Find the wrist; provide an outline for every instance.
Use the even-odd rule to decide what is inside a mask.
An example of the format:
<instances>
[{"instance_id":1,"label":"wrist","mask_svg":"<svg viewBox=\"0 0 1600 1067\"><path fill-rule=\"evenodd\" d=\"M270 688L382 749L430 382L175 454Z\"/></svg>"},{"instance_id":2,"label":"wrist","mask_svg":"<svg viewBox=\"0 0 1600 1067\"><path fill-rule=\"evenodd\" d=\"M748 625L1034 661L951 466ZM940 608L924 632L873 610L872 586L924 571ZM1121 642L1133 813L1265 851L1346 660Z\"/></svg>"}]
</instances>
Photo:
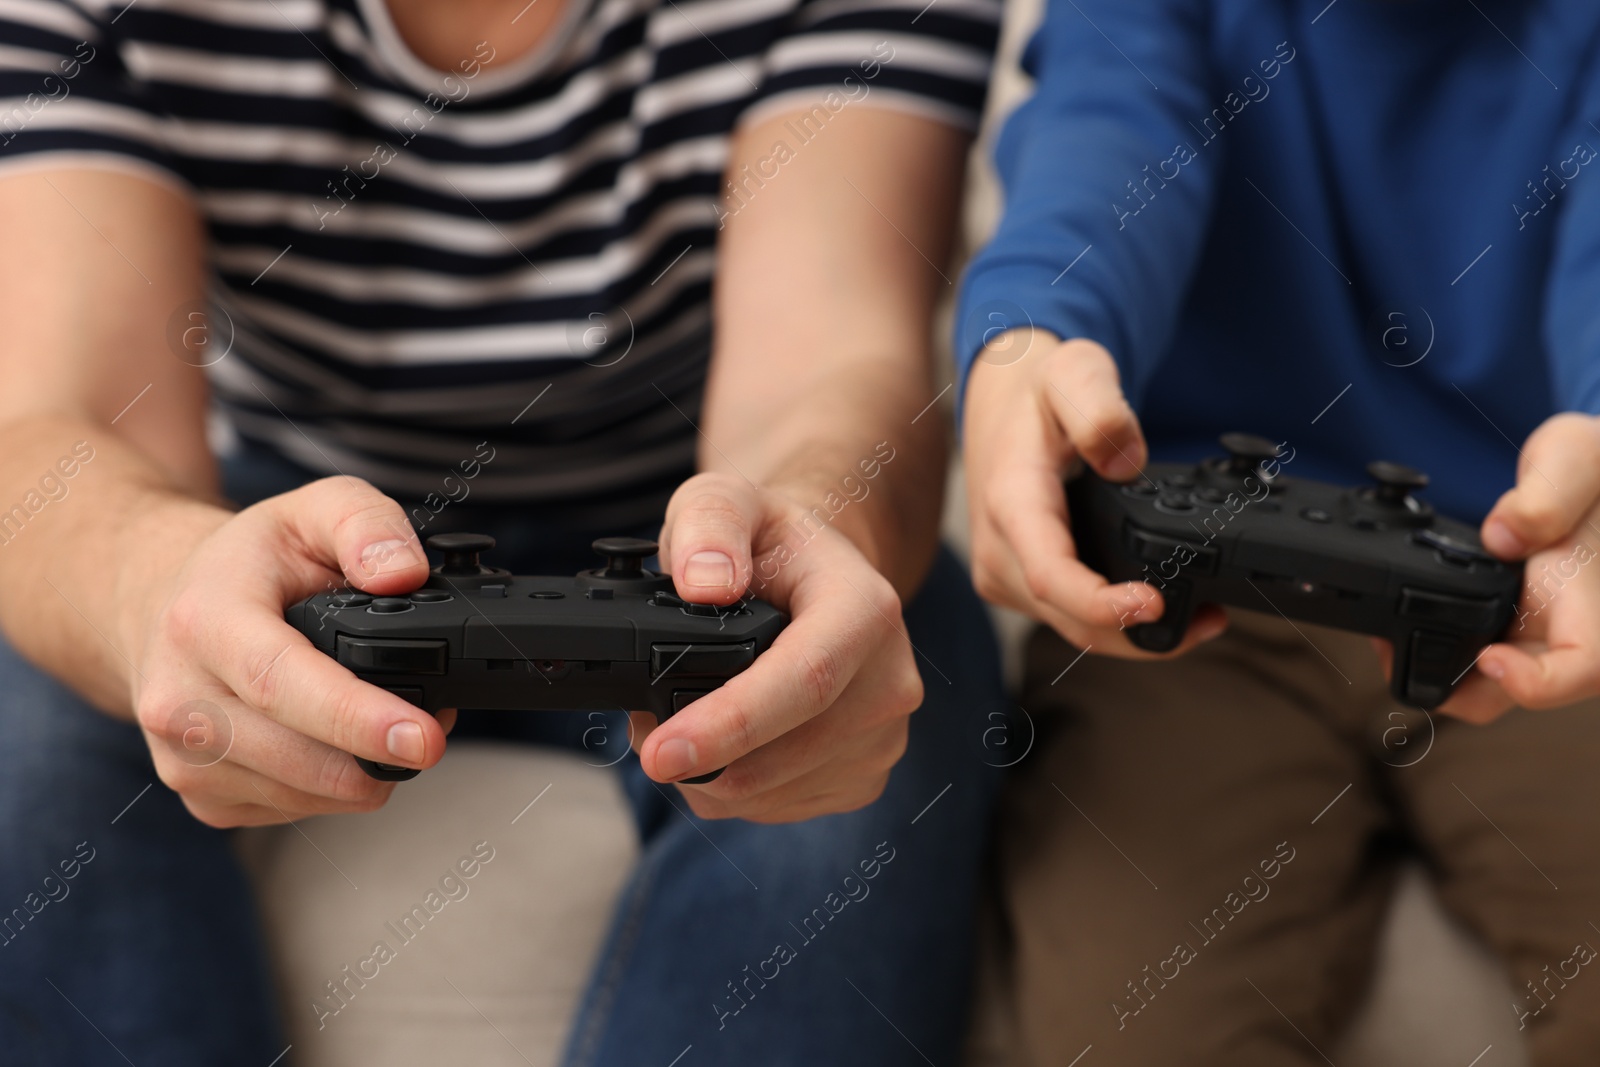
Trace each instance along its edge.
<instances>
[{"instance_id":1,"label":"wrist","mask_svg":"<svg viewBox=\"0 0 1600 1067\"><path fill-rule=\"evenodd\" d=\"M116 534L118 564L113 581L113 609L118 645L129 658L129 693L133 692L137 673L134 666L144 659L146 646L184 570L197 547L233 516L226 509L169 491L148 491L125 513L131 515Z\"/></svg>"}]
</instances>

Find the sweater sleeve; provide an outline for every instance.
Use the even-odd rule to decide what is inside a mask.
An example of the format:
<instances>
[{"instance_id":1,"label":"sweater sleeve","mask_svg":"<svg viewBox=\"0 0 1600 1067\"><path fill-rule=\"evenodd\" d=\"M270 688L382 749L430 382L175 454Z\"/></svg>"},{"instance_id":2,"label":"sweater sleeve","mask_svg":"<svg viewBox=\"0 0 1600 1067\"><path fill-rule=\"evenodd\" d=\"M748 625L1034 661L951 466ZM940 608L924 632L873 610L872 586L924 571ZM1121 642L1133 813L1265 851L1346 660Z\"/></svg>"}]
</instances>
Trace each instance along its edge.
<instances>
[{"instance_id":1,"label":"sweater sleeve","mask_svg":"<svg viewBox=\"0 0 1600 1067\"><path fill-rule=\"evenodd\" d=\"M1023 66L1036 80L1035 92L1006 123L994 152L1007 203L997 233L972 261L964 279L955 322L955 350L961 389L985 343L1004 330L1034 324L1065 338L1090 338L1105 345L1118 361L1127 391L1136 405L1170 338L1204 238L1221 164L1222 144L1208 144L1203 126L1214 105L1208 32L1209 4L1204 0L1049 0L1045 20L1025 52Z\"/></svg>"},{"instance_id":2,"label":"sweater sleeve","mask_svg":"<svg viewBox=\"0 0 1600 1067\"><path fill-rule=\"evenodd\" d=\"M1592 60L1585 74L1587 85L1576 101L1566 137L1557 147L1558 162L1550 167L1568 183L1561 194L1565 199L1557 224L1545 296L1543 332L1554 395L1552 399L1555 410L1600 414L1600 134L1591 123L1600 120L1600 62Z\"/></svg>"}]
</instances>

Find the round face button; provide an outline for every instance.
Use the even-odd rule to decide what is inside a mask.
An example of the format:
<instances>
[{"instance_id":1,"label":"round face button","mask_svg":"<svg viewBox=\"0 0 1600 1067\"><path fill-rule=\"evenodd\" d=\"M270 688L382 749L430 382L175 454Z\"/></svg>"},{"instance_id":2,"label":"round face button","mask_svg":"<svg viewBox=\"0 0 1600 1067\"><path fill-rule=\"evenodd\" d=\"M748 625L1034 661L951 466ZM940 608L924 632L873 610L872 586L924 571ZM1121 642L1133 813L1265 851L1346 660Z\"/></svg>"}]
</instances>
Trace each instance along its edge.
<instances>
[{"instance_id":1,"label":"round face button","mask_svg":"<svg viewBox=\"0 0 1600 1067\"><path fill-rule=\"evenodd\" d=\"M374 599L368 609L369 612L383 614L404 612L412 609L412 604L408 599L396 597L380 597Z\"/></svg>"},{"instance_id":2,"label":"round face button","mask_svg":"<svg viewBox=\"0 0 1600 1067\"><path fill-rule=\"evenodd\" d=\"M330 606L336 609L367 606L374 599L371 595L363 593L342 593L330 597Z\"/></svg>"},{"instance_id":3,"label":"round face button","mask_svg":"<svg viewBox=\"0 0 1600 1067\"><path fill-rule=\"evenodd\" d=\"M1222 503L1227 499L1227 495L1223 490L1213 487L1206 487L1197 491L1195 495L1198 499L1210 503Z\"/></svg>"},{"instance_id":4,"label":"round face button","mask_svg":"<svg viewBox=\"0 0 1600 1067\"><path fill-rule=\"evenodd\" d=\"M1166 476L1160 479L1158 484L1164 488L1181 489L1192 489L1196 483L1193 475L1180 473Z\"/></svg>"},{"instance_id":5,"label":"round face button","mask_svg":"<svg viewBox=\"0 0 1600 1067\"><path fill-rule=\"evenodd\" d=\"M1332 517L1330 513L1323 509L1314 507L1306 507L1301 512L1302 517L1309 521L1320 523L1327 523L1331 521Z\"/></svg>"},{"instance_id":6,"label":"round face button","mask_svg":"<svg viewBox=\"0 0 1600 1067\"><path fill-rule=\"evenodd\" d=\"M1195 507L1188 494L1181 492L1167 491L1162 493L1156 502L1156 509L1172 514L1187 514L1194 511Z\"/></svg>"},{"instance_id":7,"label":"round face button","mask_svg":"<svg viewBox=\"0 0 1600 1067\"><path fill-rule=\"evenodd\" d=\"M559 591L549 590L538 590L528 593L530 598L551 600L564 598L565 594Z\"/></svg>"},{"instance_id":8,"label":"round face button","mask_svg":"<svg viewBox=\"0 0 1600 1067\"><path fill-rule=\"evenodd\" d=\"M1143 498L1156 496L1159 491L1155 485L1147 481L1139 481L1123 485L1121 491L1126 495Z\"/></svg>"},{"instance_id":9,"label":"round face button","mask_svg":"<svg viewBox=\"0 0 1600 1067\"><path fill-rule=\"evenodd\" d=\"M415 604L428 604L449 602L454 599L451 593L440 590L419 590L410 594L409 600Z\"/></svg>"}]
</instances>

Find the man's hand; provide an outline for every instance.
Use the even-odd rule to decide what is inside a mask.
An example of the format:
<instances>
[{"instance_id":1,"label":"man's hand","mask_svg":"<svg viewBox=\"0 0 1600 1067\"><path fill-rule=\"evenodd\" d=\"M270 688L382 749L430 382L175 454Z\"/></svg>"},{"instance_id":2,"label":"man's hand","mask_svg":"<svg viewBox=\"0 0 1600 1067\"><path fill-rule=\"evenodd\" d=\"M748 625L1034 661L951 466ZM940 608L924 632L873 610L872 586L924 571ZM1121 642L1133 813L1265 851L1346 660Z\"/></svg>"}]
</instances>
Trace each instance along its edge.
<instances>
[{"instance_id":1,"label":"man's hand","mask_svg":"<svg viewBox=\"0 0 1600 1067\"><path fill-rule=\"evenodd\" d=\"M1489 646L1440 712L1480 723L1494 720L1514 706L1541 709L1562 706L1600 694L1600 418L1563 413L1546 421L1529 437L1522 452L1516 486L1502 496L1485 520L1481 532L1486 548L1504 560L1526 559L1526 581L1517 613L1503 641Z\"/></svg>"},{"instance_id":2,"label":"man's hand","mask_svg":"<svg viewBox=\"0 0 1600 1067\"><path fill-rule=\"evenodd\" d=\"M703 818L739 817L759 822L785 822L858 809L878 798L907 744L909 715L922 703L923 689L894 589L849 540L790 497L755 487L733 474L701 473L680 486L669 505L660 541L662 563L684 599L726 606L748 592L790 613L791 623L754 665L658 727L648 729L652 716L638 715L635 744L646 772L657 781L676 782L727 767L713 783L681 786L692 809Z\"/></svg>"},{"instance_id":3,"label":"man's hand","mask_svg":"<svg viewBox=\"0 0 1600 1067\"><path fill-rule=\"evenodd\" d=\"M1062 478L1077 458L1113 482L1137 478L1148 454L1137 419L1122 392L1114 360L1102 346L1086 340L1059 342L1046 332L1011 331L994 341L973 367L966 396L965 449L975 586L983 598L1042 620L1077 647L1132 658L1154 657L1130 643L1124 628L1160 618L1164 605L1157 590L1145 583L1112 584L1077 560L1068 518ZM1227 624L1221 609L1205 607L1197 611L1175 656L1220 633Z\"/></svg>"},{"instance_id":4,"label":"man's hand","mask_svg":"<svg viewBox=\"0 0 1600 1067\"><path fill-rule=\"evenodd\" d=\"M278 823L313 814L375 810L385 802L394 785L367 778L350 755L417 768L432 766L442 754L453 711L436 719L393 694L363 682L320 651L283 619L284 607L314 593L350 585L372 594L400 594L416 588L427 578L427 560L399 505L360 479L333 476L260 503L220 522L196 544L176 575L159 577L128 616L122 647L134 649L134 707L160 776L199 820L216 827Z\"/></svg>"}]
</instances>

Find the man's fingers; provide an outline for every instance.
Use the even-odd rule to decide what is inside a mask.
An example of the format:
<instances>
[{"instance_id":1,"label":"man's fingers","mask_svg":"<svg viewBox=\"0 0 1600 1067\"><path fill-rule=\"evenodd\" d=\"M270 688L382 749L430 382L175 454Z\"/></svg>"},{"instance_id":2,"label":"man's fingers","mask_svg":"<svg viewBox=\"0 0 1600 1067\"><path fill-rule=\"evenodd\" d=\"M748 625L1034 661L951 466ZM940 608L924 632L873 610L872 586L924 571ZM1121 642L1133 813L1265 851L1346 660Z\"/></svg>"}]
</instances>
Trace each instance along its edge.
<instances>
[{"instance_id":1,"label":"man's fingers","mask_svg":"<svg viewBox=\"0 0 1600 1067\"><path fill-rule=\"evenodd\" d=\"M1123 392L1115 363L1102 347L1088 342L1073 341L1058 348L1045 375L1041 397L1066 432L1074 448L1094 470L1111 481L1122 482L1135 478L1147 462L1148 452L1138 421Z\"/></svg>"},{"instance_id":2,"label":"man's fingers","mask_svg":"<svg viewBox=\"0 0 1600 1067\"><path fill-rule=\"evenodd\" d=\"M746 488L733 485L722 475L702 475L688 481L679 489L668 512L663 549L679 597L701 603L728 604L737 600L748 588L752 568L751 549L753 531L760 518L760 504Z\"/></svg>"},{"instance_id":3,"label":"man's fingers","mask_svg":"<svg viewBox=\"0 0 1600 1067\"><path fill-rule=\"evenodd\" d=\"M1030 470L1014 468L998 479L992 490L1008 498L1010 506L989 510L997 530L1017 559L1025 590L1035 604L1047 605L1093 628L1113 628L1158 620L1164 607L1158 594L1145 583L1112 584L1076 559L1074 543L1067 523L1064 494L1059 480L1041 468Z\"/></svg>"},{"instance_id":4,"label":"man's fingers","mask_svg":"<svg viewBox=\"0 0 1600 1067\"><path fill-rule=\"evenodd\" d=\"M873 589L855 589L845 579L820 577L812 594L793 604L794 619L756 663L653 731L640 748L642 766L657 781L674 781L723 767L820 714L838 698L865 661L865 652L882 640L884 627L903 626L892 594ZM921 685L912 669L909 684Z\"/></svg>"},{"instance_id":5,"label":"man's fingers","mask_svg":"<svg viewBox=\"0 0 1600 1067\"><path fill-rule=\"evenodd\" d=\"M1473 670L1463 679L1447 701L1435 709L1437 713L1478 725L1486 724L1497 719L1514 707L1515 703L1498 683L1478 670Z\"/></svg>"},{"instance_id":6,"label":"man's fingers","mask_svg":"<svg viewBox=\"0 0 1600 1067\"><path fill-rule=\"evenodd\" d=\"M1520 706L1533 709L1553 708L1572 703L1591 694L1600 678L1600 665L1596 662L1593 647L1569 646L1548 647L1534 654L1513 644L1497 644L1485 651L1479 661L1478 668L1492 679Z\"/></svg>"},{"instance_id":7,"label":"man's fingers","mask_svg":"<svg viewBox=\"0 0 1600 1067\"><path fill-rule=\"evenodd\" d=\"M1494 553L1508 559L1521 558L1573 534L1600 495L1600 422L1590 416L1568 413L1547 419L1528 439L1523 449L1516 486L1501 497L1485 520L1481 532L1485 545Z\"/></svg>"},{"instance_id":8,"label":"man's fingers","mask_svg":"<svg viewBox=\"0 0 1600 1067\"><path fill-rule=\"evenodd\" d=\"M363 681L313 646L300 633L279 619L268 617L247 628L237 625L232 632L200 638L211 672L245 702L284 726L342 751L378 761L416 768L431 767L444 752L444 730L432 716L397 696Z\"/></svg>"},{"instance_id":9,"label":"man's fingers","mask_svg":"<svg viewBox=\"0 0 1600 1067\"><path fill-rule=\"evenodd\" d=\"M428 565L421 545L400 505L360 478L336 476L318 480L288 494L272 498L256 506L264 510L294 542L291 546L321 565L340 571L351 584L367 592L380 594L410 591L427 579Z\"/></svg>"}]
</instances>

